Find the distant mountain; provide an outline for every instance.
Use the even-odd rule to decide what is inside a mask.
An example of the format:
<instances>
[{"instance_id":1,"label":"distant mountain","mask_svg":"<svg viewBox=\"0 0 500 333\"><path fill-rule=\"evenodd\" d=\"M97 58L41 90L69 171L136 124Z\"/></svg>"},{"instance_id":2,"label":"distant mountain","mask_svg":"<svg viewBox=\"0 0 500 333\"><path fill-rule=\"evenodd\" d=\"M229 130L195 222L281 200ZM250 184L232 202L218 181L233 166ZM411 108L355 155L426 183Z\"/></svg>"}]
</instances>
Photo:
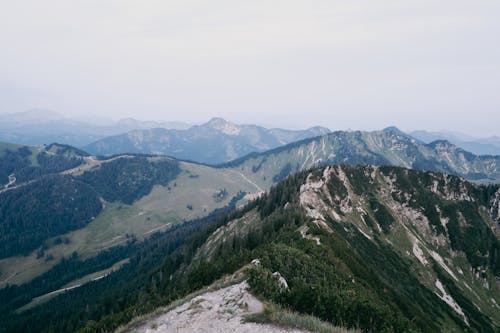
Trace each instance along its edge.
<instances>
[{"instance_id":1,"label":"distant mountain","mask_svg":"<svg viewBox=\"0 0 500 333\"><path fill-rule=\"evenodd\" d=\"M264 190L236 170L211 167L194 163L182 162L165 156L122 155L105 158L97 158L71 146L56 144L45 146L25 146L0 142L0 288L6 285L26 282L49 269L74 252L80 255L93 257L102 250L122 244L132 239L143 239L151 234L187 220L205 216L230 204L234 206L246 194Z\"/></svg>"},{"instance_id":2,"label":"distant mountain","mask_svg":"<svg viewBox=\"0 0 500 333\"><path fill-rule=\"evenodd\" d=\"M446 141L437 141L427 144L421 142L395 128L391 127L380 131L365 132L359 131L348 132L338 131L319 137L312 138L286 145L266 152L251 154L223 165L225 167L232 167L245 173L248 178L264 187L269 186L294 172L321 165L344 164L356 165L357 164L390 165L423 170L429 170L445 172L465 177L470 180L488 182L500 182L500 156L479 156L468 152Z\"/></svg>"},{"instance_id":3,"label":"distant mountain","mask_svg":"<svg viewBox=\"0 0 500 333\"><path fill-rule=\"evenodd\" d=\"M93 120L83 120L68 118L54 111L37 109L19 113L7 114L0 116L0 141L10 142L27 145L41 145L56 142L80 147L99 139L108 136L123 133L137 129L158 128L181 129L188 128L189 125L178 122L167 122L163 123L159 122L141 121L129 118L116 121L95 119Z\"/></svg>"},{"instance_id":4,"label":"distant mountain","mask_svg":"<svg viewBox=\"0 0 500 333\"><path fill-rule=\"evenodd\" d=\"M105 138L83 147L87 151L96 155L111 155L125 153L140 153L166 155L181 159L190 160L202 163L215 164L229 161L243 156L252 152L259 152L267 150L292 142L311 137L323 135L329 132L327 128L317 127L298 131L279 129L268 129L255 125L237 125L220 118L214 118L205 124L197 125L185 130L150 129L146 130L137 130L124 134Z\"/></svg>"},{"instance_id":5,"label":"distant mountain","mask_svg":"<svg viewBox=\"0 0 500 333\"><path fill-rule=\"evenodd\" d=\"M61 260L75 254L91 259L106 250L147 238L156 232L168 229L189 220L205 217L216 210L241 204L252 199L295 172L326 165L364 164L401 167L444 172L464 177L482 183L500 182L500 156L476 156L443 140L424 144L393 127L381 131L365 132L335 132L325 135L306 139L260 153L252 153L242 158L215 167L177 160L162 156L124 154L105 158L97 158L73 147L56 144L45 146L31 147L0 143L0 285L25 283L54 267L67 263ZM228 137L239 135L244 129L216 119L210 126L198 126L200 131L222 133ZM109 268L118 261L126 259L122 252L110 265L99 269ZM38 296L55 290L43 286ZM92 273L95 262L87 267L85 272ZM54 287L61 288L70 281L66 281Z\"/></svg>"},{"instance_id":6,"label":"distant mountain","mask_svg":"<svg viewBox=\"0 0 500 333\"><path fill-rule=\"evenodd\" d=\"M0 284L26 282L74 251L87 256L95 254L101 249L123 243L126 235L143 238L151 232L191 219L205 216L214 210L222 208L244 191L250 200L295 172L323 165L350 164L388 165L450 173L481 183L500 183L500 156L478 156L467 152L445 141L424 144L393 127L381 131L365 132L337 132L296 142L261 153L253 153L242 158L215 167L188 162L183 162L167 157L124 154L106 158L96 158L70 146L52 145L41 147L28 147L0 143L0 213L9 218L0 221L9 224L3 232L11 243L0 256L7 259L0 260ZM71 191L79 188L78 193L88 193L86 201L69 201L82 217L78 223L75 219L69 227L53 218L61 211L63 198L76 198ZM42 247L53 248L55 260L46 262L37 258L36 252ZM13 255L30 252L23 265L13 266ZM217 121L218 130L234 135L238 129ZM43 237L35 231L43 224L60 223L53 231L45 225ZM69 240L69 244L55 244L51 237L63 237ZM179 169L175 175L167 177L163 172L171 166ZM12 218L23 216L23 224L18 225ZM41 214L26 207L38 207L45 215ZM26 230L22 233L16 228L25 226ZM17 235L26 235L21 239L16 239Z\"/></svg>"},{"instance_id":7,"label":"distant mountain","mask_svg":"<svg viewBox=\"0 0 500 333\"><path fill-rule=\"evenodd\" d=\"M9 188L41 177L50 174L54 174L79 166L85 162L85 158L90 155L76 148L70 146L58 144L51 144L43 147L25 146L0 142L0 190Z\"/></svg>"},{"instance_id":8,"label":"distant mountain","mask_svg":"<svg viewBox=\"0 0 500 333\"><path fill-rule=\"evenodd\" d=\"M462 133L454 132L433 132L421 130L415 131L409 133L411 136L425 143L429 143L438 140L446 140L466 150L479 155L500 155L500 137L496 136L481 138L476 138Z\"/></svg>"}]
</instances>

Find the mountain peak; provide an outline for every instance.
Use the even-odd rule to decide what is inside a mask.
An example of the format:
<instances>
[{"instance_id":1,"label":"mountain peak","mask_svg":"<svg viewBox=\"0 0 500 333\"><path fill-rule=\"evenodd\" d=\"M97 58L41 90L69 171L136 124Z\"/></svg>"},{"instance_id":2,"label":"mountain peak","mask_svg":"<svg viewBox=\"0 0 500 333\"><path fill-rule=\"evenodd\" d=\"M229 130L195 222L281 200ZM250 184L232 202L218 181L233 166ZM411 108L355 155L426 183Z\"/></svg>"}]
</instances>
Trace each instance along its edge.
<instances>
[{"instance_id":1,"label":"mountain peak","mask_svg":"<svg viewBox=\"0 0 500 333\"><path fill-rule=\"evenodd\" d=\"M383 129L383 132L393 133L394 134L407 136L408 135L395 126L390 126Z\"/></svg>"},{"instance_id":2,"label":"mountain peak","mask_svg":"<svg viewBox=\"0 0 500 333\"><path fill-rule=\"evenodd\" d=\"M226 124L227 124L231 123L221 117L213 117L205 124L207 125L214 126Z\"/></svg>"},{"instance_id":3,"label":"mountain peak","mask_svg":"<svg viewBox=\"0 0 500 333\"><path fill-rule=\"evenodd\" d=\"M229 122L222 118L218 117L215 117L211 119L204 125L219 131L227 135L233 136L237 136L240 132L241 130L239 126L230 122Z\"/></svg>"}]
</instances>

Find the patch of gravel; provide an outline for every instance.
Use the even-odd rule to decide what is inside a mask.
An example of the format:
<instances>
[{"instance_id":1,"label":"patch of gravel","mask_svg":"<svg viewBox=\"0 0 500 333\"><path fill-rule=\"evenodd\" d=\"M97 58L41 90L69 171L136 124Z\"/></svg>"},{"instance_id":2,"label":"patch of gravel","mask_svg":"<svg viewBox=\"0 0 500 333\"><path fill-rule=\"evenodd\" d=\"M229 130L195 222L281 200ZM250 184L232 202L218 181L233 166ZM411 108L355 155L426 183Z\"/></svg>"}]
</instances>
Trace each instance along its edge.
<instances>
[{"instance_id":1,"label":"patch of gravel","mask_svg":"<svg viewBox=\"0 0 500 333\"><path fill-rule=\"evenodd\" d=\"M269 333L305 333L305 331L294 330L281 328L270 325L243 322L243 317L249 314L258 313L263 311L263 304L256 298L247 291L248 285L246 281L211 292L205 293L196 297L176 308L158 316L150 320L144 324L133 330L133 332L144 333L190 333L195 332L218 333L252 333L256 332Z\"/></svg>"}]
</instances>

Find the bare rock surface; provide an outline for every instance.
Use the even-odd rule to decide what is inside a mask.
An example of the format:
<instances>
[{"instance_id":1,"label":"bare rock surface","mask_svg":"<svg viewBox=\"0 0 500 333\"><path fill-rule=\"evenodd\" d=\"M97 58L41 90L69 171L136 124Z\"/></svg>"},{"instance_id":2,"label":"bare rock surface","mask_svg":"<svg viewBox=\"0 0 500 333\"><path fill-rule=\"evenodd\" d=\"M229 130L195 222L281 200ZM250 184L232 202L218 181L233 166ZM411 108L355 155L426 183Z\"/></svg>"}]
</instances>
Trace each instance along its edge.
<instances>
[{"instance_id":1,"label":"bare rock surface","mask_svg":"<svg viewBox=\"0 0 500 333\"><path fill-rule=\"evenodd\" d=\"M263 311L263 304L256 298L247 291L248 285L245 280L243 282L224 288L197 296L178 307L173 309L150 320L144 324L134 329L133 332L146 333L193 333L197 332L216 333L252 333L256 332L269 333L306 333L303 331L286 329L270 325L251 323L245 323L242 318L246 315L256 313Z\"/></svg>"}]
</instances>

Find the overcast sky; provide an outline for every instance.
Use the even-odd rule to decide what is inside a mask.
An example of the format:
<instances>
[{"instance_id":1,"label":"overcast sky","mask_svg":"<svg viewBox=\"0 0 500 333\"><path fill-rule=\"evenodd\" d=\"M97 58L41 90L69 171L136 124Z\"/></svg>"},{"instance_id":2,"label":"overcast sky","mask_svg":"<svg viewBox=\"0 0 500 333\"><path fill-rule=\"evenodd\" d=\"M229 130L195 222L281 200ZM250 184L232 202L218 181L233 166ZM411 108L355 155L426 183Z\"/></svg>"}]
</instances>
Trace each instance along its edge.
<instances>
[{"instance_id":1,"label":"overcast sky","mask_svg":"<svg viewBox=\"0 0 500 333\"><path fill-rule=\"evenodd\" d=\"M294 128L322 125L334 129L374 129L392 125L405 129L448 129L483 135L500 135L500 1L422 0L346 1L322 0L217 0L205 1L183 0L59 0L0 0L0 114L18 112L34 108L52 109L73 118L86 115L115 118L132 117L147 120L178 120L199 124L216 115L235 122Z\"/></svg>"}]
</instances>

